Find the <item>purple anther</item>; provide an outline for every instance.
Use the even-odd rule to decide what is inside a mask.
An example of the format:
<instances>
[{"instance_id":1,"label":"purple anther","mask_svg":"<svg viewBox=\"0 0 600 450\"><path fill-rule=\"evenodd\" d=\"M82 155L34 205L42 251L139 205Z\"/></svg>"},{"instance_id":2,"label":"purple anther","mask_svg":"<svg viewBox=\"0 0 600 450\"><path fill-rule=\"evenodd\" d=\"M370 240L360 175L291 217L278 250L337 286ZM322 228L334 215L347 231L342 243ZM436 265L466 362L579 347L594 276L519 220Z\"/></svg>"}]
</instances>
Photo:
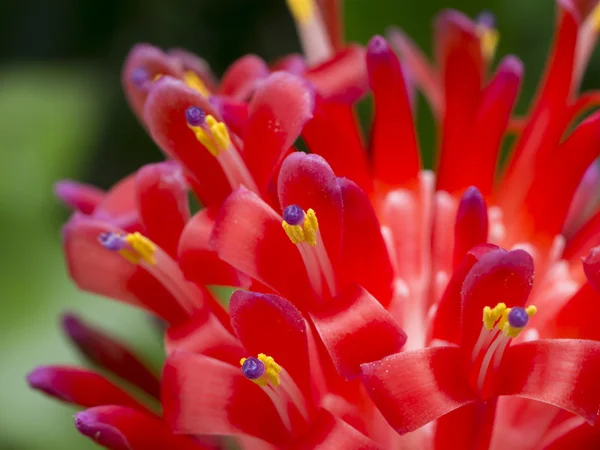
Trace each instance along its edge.
<instances>
[{"instance_id":1,"label":"purple anther","mask_svg":"<svg viewBox=\"0 0 600 450\"><path fill-rule=\"evenodd\" d=\"M508 315L508 321L510 325L514 328L522 328L526 326L529 320L529 316L526 311L524 307L512 307Z\"/></svg>"},{"instance_id":2,"label":"purple anther","mask_svg":"<svg viewBox=\"0 0 600 450\"><path fill-rule=\"evenodd\" d=\"M476 23L481 26L491 29L495 28L496 24L496 18L495 16L492 12L485 10L478 15L476 19Z\"/></svg>"},{"instance_id":3,"label":"purple anther","mask_svg":"<svg viewBox=\"0 0 600 450\"><path fill-rule=\"evenodd\" d=\"M101 233L98 237L98 241L107 249L113 251L117 251L121 250L127 246L127 243L123 237L114 233L110 232Z\"/></svg>"},{"instance_id":4,"label":"purple anther","mask_svg":"<svg viewBox=\"0 0 600 450\"><path fill-rule=\"evenodd\" d=\"M248 357L244 362L242 366L242 372L247 379L254 380L260 378L265 372L265 364L257 358L253 357Z\"/></svg>"},{"instance_id":5,"label":"purple anther","mask_svg":"<svg viewBox=\"0 0 600 450\"><path fill-rule=\"evenodd\" d=\"M149 73L144 69L140 67L134 69L131 73L131 80L134 84L136 86L139 88L143 87L150 79Z\"/></svg>"},{"instance_id":6,"label":"purple anther","mask_svg":"<svg viewBox=\"0 0 600 450\"><path fill-rule=\"evenodd\" d=\"M298 225L302 224L305 218L305 212L300 206L296 204L292 204L284 208L283 215L283 220L290 225Z\"/></svg>"},{"instance_id":7,"label":"purple anther","mask_svg":"<svg viewBox=\"0 0 600 450\"><path fill-rule=\"evenodd\" d=\"M204 124L206 117L206 112L199 107L195 106L191 106L187 108L185 114L187 123L191 126L198 127Z\"/></svg>"}]
</instances>

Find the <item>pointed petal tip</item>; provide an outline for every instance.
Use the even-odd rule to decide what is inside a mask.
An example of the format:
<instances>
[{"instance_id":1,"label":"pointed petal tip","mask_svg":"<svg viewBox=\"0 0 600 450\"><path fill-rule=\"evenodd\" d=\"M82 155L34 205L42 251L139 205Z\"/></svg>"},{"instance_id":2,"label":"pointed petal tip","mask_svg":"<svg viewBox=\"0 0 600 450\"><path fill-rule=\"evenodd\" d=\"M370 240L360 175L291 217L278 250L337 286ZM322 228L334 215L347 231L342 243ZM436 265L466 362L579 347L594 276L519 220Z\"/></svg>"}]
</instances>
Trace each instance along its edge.
<instances>
[{"instance_id":1,"label":"pointed petal tip","mask_svg":"<svg viewBox=\"0 0 600 450\"><path fill-rule=\"evenodd\" d=\"M76 429L82 434L90 438L99 444L108 448L116 450L126 450L131 448L128 444L124 436L114 427L101 422L94 410L95 408L74 414L74 421Z\"/></svg>"},{"instance_id":2,"label":"pointed petal tip","mask_svg":"<svg viewBox=\"0 0 600 450\"><path fill-rule=\"evenodd\" d=\"M374 55L372 56L379 55L384 55L389 54L390 48L386 40L383 36L379 35L374 35L369 42L367 48L367 55L369 56Z\"/></svg>"},{"instance_id":3,"label":"pointed petal tip","mask_svg":"<svg viewBox=\"0 0 600 450\"><path fill-rule=\"evenodd\" d=\"M38 390L48 395L65 401L69 401L68 396L57 388L54 382L55 376L55 371L52 367L44 366L39 366L30 371L26 376L26 381L31 388Z\"/></svg>"}]
</instances>

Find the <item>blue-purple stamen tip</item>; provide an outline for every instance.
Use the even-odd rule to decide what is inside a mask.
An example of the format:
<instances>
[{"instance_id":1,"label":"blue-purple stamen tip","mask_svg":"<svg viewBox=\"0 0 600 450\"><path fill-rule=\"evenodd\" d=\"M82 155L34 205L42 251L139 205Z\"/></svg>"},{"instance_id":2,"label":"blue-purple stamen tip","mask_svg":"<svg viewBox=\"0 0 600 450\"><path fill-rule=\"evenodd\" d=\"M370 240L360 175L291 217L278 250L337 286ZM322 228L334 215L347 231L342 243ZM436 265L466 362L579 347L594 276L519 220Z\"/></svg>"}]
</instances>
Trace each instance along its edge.
<instances>
[{"instance_id":1,"label":"blue-purple stamen tip","mask_svg":"<svg viewBox=\"0 0 600 450\"><path fill-rule=\"evenodd\" d=\"M487 28L488 28L492 29L496 27L496 18L495 16L492 12L485 10L478 15L476 19L476 23Z\"/></svg>"},{"instance_id":2,"label":"blue-purple stamen tip","mask_svg":"<svg viewBox=\"0 0 600 450\"><path fill-rule=\"evenodd\" d=\"M283 212L283 220L290 225L299 225L303 223L305 217L305 213L303 209L297 204L286 206Z\"/></svg>"},{"instance_id":3,"label":"blue-purple stamen tip","mask_svg":"<svg viewBox=\"0 0 600 450\"><path fill-rule=\"evenodd\" d=\"M526 326L529 320L529 316L526 311L524 307L512 307L508 315L508 321L511 326L515 328L522 328Z\"/></svg>"},{"instance_id":4,"label":"blue-purple stamen tip","mask_svg":"<svg viewBox=\"0 0 600 450\"><path fill-rule=\"evenodd\" d=\"M119 251L123 249L127 244L123 237L111 232L101 233L98 237L98 241L107 249L113 251Z\"/></svg>"},{"instance_id":5,"label":"blue-purple stamen tip","mask_svg":"<svg viewBox=\"0 0 600 450\"><path fill-rule=\"evenodd\" d=\"M133 70L131 74L131 79L134 84L138 87L142 87L150 78L148 72L144 69L140 67L138 67Z\"/></svg>"},{"instance_id":6,"label":"blue-purple stamen tip","mask_svg":"<svg viewBox=\"0 0 600 450\"><path fill-rule=\"evenodd\" d=\"M244 363L242 365L242 372L245 377L251 380L259 379L265 372L265 364L257 358L253 357L250 357L245 359Z\"/></svg>"},{"instance_id":7,"label":"blue-purple stamen tip","mask_svg":"<svg viewBox=\"0 0 600 450\"><path fill-rule=\"evenodd\" d=\"M191 126L195 126L195 127L203 125L206 119L206 113L199 107L195 106L191 106L187 108L185 114L187 123Z\"/></svg>"}]
</instances>

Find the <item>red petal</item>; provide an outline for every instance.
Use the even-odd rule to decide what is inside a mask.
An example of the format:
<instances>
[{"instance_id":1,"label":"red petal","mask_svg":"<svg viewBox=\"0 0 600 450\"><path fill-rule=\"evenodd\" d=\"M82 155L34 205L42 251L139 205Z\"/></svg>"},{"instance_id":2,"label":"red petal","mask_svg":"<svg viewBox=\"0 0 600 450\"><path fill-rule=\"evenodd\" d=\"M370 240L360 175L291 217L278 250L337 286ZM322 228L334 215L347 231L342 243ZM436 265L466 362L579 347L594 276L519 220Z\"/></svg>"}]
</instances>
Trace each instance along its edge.
<instances>
[{"instance_id":1,"label":"red petal","mask_svg":"<svg viewBox=\"0 0 600 450\"><path fill-rule=\"evenodd\" d=\"M313 209L317 217L322 238L335 273L339 267L341 254L341 235L343 223L343 208L341 190L333 171L324 158L318 155L296 152L289 155L282 164L278 180L278 189L279 201L282 209L290 205L297 204L305 211Z\"/></svg>"},{"instance_id":2,"label":"red petal","mask_svg":"<svg viewBox=\"0 0 600 450\"><path fill-rule=\"evenodd\" d=\"M240 369L209 357L182 352L177 352L168 357L163 374L163 409L165 419L175 433L216 435L245 433L279 445L286 441L288 436L281 420L269 398L259 386L244 377Z\"/></svg>"},{"instance_id":3,"label":"red petal","mask_svg":"<svg viewBox=\"0 0 600 450\"><path fill-rule=\"evenodd\" d=\"M179 239L183 229L190 216L187 193L187 188L181 167L172 161L167 163L150 164L143 167L138 171L136 179L137 197L138 208L145 231L145 235L167 252L171 257L176 258Z\"/></svg>"},{"instance_id":4,"label":"red petal","mask_svg":"<svg viewBox=\"0 0 600 450\"><path fill-rule=\"evenodd\" d=\"M441 69L445 95L443 117L442 142L438 167L438 189L452 192L461 188L459 175L466 143L472 131L481 97L484 65L480 47L480 42L475 25L471 20L457 11L447 10L438 17L435 24L436 34L436 50Z\"/></svg>"},{"instance_id":5,"label":"red petal","mask_svg":"<svg viewBox=\"0 0 600 450\"><path fill-rule=\"evenodd\" d=\"M597 290L589 283L585 283L575 295L570 299L567 302L557 314L549 327L551 331L547 334L553 337L585 339L600 341L600 328L598 325L598 316L600 313L600 296Z\"/></svg>"},{"instance_id":6,"label":"red petal","mask_svg":"<svg viewBox=\"0 0 600 450\"><path fill-rule=\"evenodd\" d=\"M502 140L506 132L511 113L516 100L523 75L523 66L521 61L513 56L507 56L502 60L494 76L482 94L481 100L473 126L469 132L470 138L466 146L464 146L460 155L460 161L454 168L458 171L454 175L456 188L462 189L471 184L477 186L485 196L490 195L495 175Z\"/></svg>"},{"instance_id":7,"label":"red petal","mask_svg":"<svg viewBox=\"0 0 600 450\"><path fill-rule=\"evenodd\" d=\"M180 61L184 70L188 70L194 72L199 77L209 90L213 92L216 91L217 81L207 61L195 54L184 49L178 48L168 50L168 55L174 57Z\"/></svg>"},{"instance_id":8,"label":"red petal","mask_svg":"<svg viewBox=\"0 0 600 450\"><path fill-rule=\"evenodd\" d=\"M257 196L244 188L240 188L228 197L218 214L211 239L211 243L222 260L266 285L284 297L292 300L294 304L302 309L311 301L312 293L302 258L296 247L289 239L281 226L282 218Z\"/></svg>"},{"instance_id":9,"label":"red petal","mask_svg":"<svg viewBox=\"0 0 600 450\"><path fill-rule=\"evenodd\" d=\"M248 121L244 138L244 159L259 188L264 191L287 150L291 147L299 136L306 122L311 118L314 107L314 95L310 87L301 78L285 72L276 72L260 84L250 104Z\"/></svg>"},{"instance_id":10,"label":"red petal","mask_svg":"<svg viewBox=\"0 0 600 450\"><path fill-rule=\"evenodd\" d=\"M96 219L107 221L130 232L139 231L141 226L139 214L137 210L136 193L136 174L134 173L125 177L116 183L106 194L102 200L97 206L94 211L93 217Z\"/></svg>"},{"instance_id":11,"label":"red petal","mask_svg":"<svg viewBox=\"0 0 600 450\"><path fill-rule=\"evenodd\" d=\"M406 340L406 335L393 318L381 305L376 299L358 285L351 285L324 307L312 312L311 316L316 328L328 351L338 372L347 379L354 378L360 374L360 364L375 361L400 351Z\"/></svg>"},{"instance_id":12,"label":"red petal","mask_svg":"<svg viewBox=\"0 0 600 450\"><path fill-rule=\"evenodd\" d=\"M188 437L174 435L168 427L165 422L155 417L130 408L112 405L95 407L75 415L75 425L79 432L88 437L98 444L112 450L140 450L159 449L198 450L206 447Z\"/></svg>"},{"instance_id":13,"label":"red petal","mask_svg":"<svg viewBox=\"0 0 600 450\"><path fill-rule=\"evenodd\" d=\"M236 337L225 328L219 320L213 315L202 311L194 315L191 319L185 322L172 326L168 327L165 337L165 346L167 354L169 354L179 351L198 353L232 364L237 365L241 357L245 357L242 347Z\"/></svg>"},{"instance_id":14,"label":"red petal","mask_svg":"<svg viewBox=\"0 0 600 450\"><path fill-rule=\"evenodd\" d=\"M526 303L533 284L533 261L530 255L522 250L515 250L508 252L502 249L497 249L489 252L482 256L473 266L464 281L461 293L462 299L462 314L461 318L462 334L461 346L468 351L472 349L480 333L482 325L482 313L485 306L495 307L500 302L505 303L507 307L522 306Z\"/></svg>"},{"instance_id":15,"label":"red petal","mask_svg":"<svg viewBox=\"0 0 600 450\"><path fill-rule=\"evenodd\" d=\"M470 388L463 372L456 369L463 364L463 353L459 347L431 347L426 349L396 354L379 361L361 366L362 380L369 395L388 422L398 433L403 434L417 429L453 410L478 400Z\"/></svg>"},{"instance_id":16,"label":"red petal","mask_svg":"<svg viewBox=\"0 0 600 450\"><path fill-rule=\"evenodd\" d=\"M397 52L404 67L406 68L411 80L416 83L425 96L435 116L439 117L442 113L443 94L442 85L438 71L430 64L427 58L416 44L406 35L400 30L396 28L392 28L388 34L388 38L393 48Z\"/></svg>"},{"instance_id":17,"label":"red petal","mask_svg":"<svg viewBox=\"0 0 600 450\"><path fill-rule=\"evenodd\" d=\"M194 90L189 88L182 82L169 77L163 77L154 83L147 100L144 115L152 137L165 154L181 163L186 173L190 175L195 181L196 193L205 206L217 205L221 203L230 191L230 186L217 160L199 143L194 134L188 127L185 116L186 109L191 106L198 106L206 112L220 119L215 109L204 97Z\"/></svg>"},{"instance_id":18,"label":"red petal","mask_svg":"<svg viewBox=\"0 0 600 450\"><path fill-rule=\"evenodd\" d=\"M304 449L333 450L380 450L382 447L354 428L344 421L336 417L322 408L317 418L307 435L303 437L301 441L295 444L292 448L297 450Z\"/></svg>"},{"instance_id":19,"label":"red petal","mask_svg":"<svg viewBox=\"0 0 600 450\"><path fill-rule=\"evenodd\" d=\"M98 234L109 231L123 235L123 231L96 220L73 217L63 230L64 247L69 273L71 277L80 289L104 296L146 309L171 323L175 323L187 318L187 314L178 302L160 282L138 265L130 263L117 253L106 250L98 243Z\"/></svg>"},{"instance_id":20,"label":"red petal","mask_svg":"<svg viewBox=\"0 0 600 450\"><path fill-rule=\"evenodd\" d=\"M183 68L176 59L170 57L161 50L148 44L138 44L132 48L127 57L122 72L122 82L123 88L130 106L141 122L144 122L144 107L148 93L149 88L152 81L157 75L165 75L180 78L183 74ZM147 72L148 80L145 85L137 86L133 78L133 74L136 69L141 69Z\"/></svg>"},{"instance_id":21,"label":"red petal","mask_svg":"<svg viewBox=\"0 0 600 450\"><path fill-rule=\"evenodd\" d=\"M211 96L210 102L219 112L230 131L239 136L244 136L245 134L248 120L248 104L244 102L239 102L227 97L215 96Z\"/></svg>"},{"instance_id":22,"label":"red petal","mask_svg":"<svg viewBox=\"0 0 600 450\"><path fill-rule=\"evenodd\" d=\"M85 407L90 407L111 404L125 406L144 411L149 411L136 400L126 392L101 375L90 371L74 367L60 366L40 366L27 375L27 381L30 386L62 401Z\"/></svg>"},{"instance_id":23,"label":"red petal","mask_svg":"<svg viewBox=\"0 0 600 450\"><path fill-rule=\"evenodd\" d=\"M376 180L392 187L416 180L421 165L418 144L415 132L411 107L401 67L396 56L382 36L376 36L370 40L367 52L367 66L375 104L374 120L371 138L371 150L374 160L374 176Z\"/></svg>"},{"instance_id":24,"label":"red petal","mask_svg":"<svg viewBox=\"0 0 600 450\"><path fill-rule=\"evenodd\" d=\"M194 215L187 223L181 234L178 253L179 257L179 264L186 278L200 285L249 286L250 282L247 276L239 272L230 265L220 259L217 253L209 243L214 224L215 210L203 209Z\"/></svg>"},{"instance_id":25,"label":"red petal","mask_svg":"<svg viewBox=\"0 0 600 450\"><path fill-rule=\"evenodd\" d=\"M585 274L589 282L594 288L596 292L600 292L600 247L594 247L590 252L590 253L583 261L583 266Z\"/></svg>"},{"instance_id":26,"label":"red petal","mask_svg":"<svg viewBox=\"0 0 600 450\"><path fill-rule=\"evenodd\" d=\"M314 84L318 92L323 98L350 104L359 99L368 89L368 79L365 62L365 52L364 48L356 45L350 45L338 53L332 58L320 65L309 70L305 75L306 79Z\"/></svg>"},{"instance_id":27,"label":"red petal","mask_svg":"<svg viewBox=\"0 0 600 450\"><path fill-rule=\"evenodd\" d=\"M585 423L573 428L549 442L547 441L550 439L545 439L544 450L561 450L584 449L595 449L600 447L600 428L596 426L592 426L586 423Z\"/></svg>"},{"instance_id":28,"label":"red petal","mask_svg":"<svg viewBox=\"0 0 600 450\"><path fill-rule=\"evenodd\" d=\"M57 182L54 186L54 191L57 197L69 207L82 213L87 215L92 214L97 206L101 203L105 196L105 193L97 187L77 182L75 181L65 180Z\"/></svg>"},{"instance_id":29,"label":"red petal","mask_svg":"<svg viewBox=\"0 0 600 450\"><path fill-rule=\"evenodd\" d=\"M600 401L600 390L598 384L600 377L600 342L581 340L559 339L561 340L540 340L514 345L507 349L500 369L501 382L498 395L515 395L551 404L582 417L592 424L597 420Z\"/></svg>"},{"instance_id":30,"label":"red petal","mask_svg":"<svg viewBox=\"0 0 600 450\"><path fill-rule=\"evenodd\" d=\"M338 50L344 46L344 28L342 0L318 0L319 7L321 11L327 29L327 33L332 46L336 50Z\"/></svg>"},{"instance_id":31,"label":"red petal","mask_svg":"<svg viewBox=\"0 0 600 450\"><path fill-rule=\"evenodd\" d=\"M381 233L381 228L372 205L366 194L353 182L344 178L338 178L338 183L341 189L344 211L343 223L342 264L344 276L349 280L353 281L365 288L381 303L385 306L389 304L393 291L393 282L394 274L386 246Z\"/></svg>"},{"instance_id":32,"label":"red petal","mask_svg":"<svg viewBox=\"0 0 600 450\"><path fill-rule=\"evenodd\" d=\"M337 175L348 178L357 183L363 189L369 193L372 189L372 183L362 138L354 112L351 106L326 100L317 95L314 117L303 130L302 135L311 152L323 156L332 167Z\"/></svg>"},{"instance_id":33,"label":"red petal","mask_svg":"<svg viewBox=\"0 0 600 450\"><path fill-rule=\"evenodd\" d=\"M537 171L530 170L554 150L565 130L564 112L571 85L579 23L578 14L570 0L557 0L559 10L553 51L547 63L545 80L537 95L537 100L530 114L530 118L517 143L506 170L506 175L498 190L500 206L506 217L511 215L522 206L522 201Z\"/></svg>"},{"instance_id":34,"label":"red petal","mask_svg":"<svg viewBox=\"0 0 600 450\"><path fill-rule=\"evenodd\" d=\"M161 393L157 376L152 373L127 346L109 334L87 324L76 316L71 314L63 315L62 325L65 333L87 360L100 367L111 372L137 386L152 396L158 398Z\"/></svg>"},{"instance_id":35,"label":"red petal","mask_svg":"<svg viewBox=\"0 0 600 450\"><path fill-rule=\"evenodd\" d=\"M278 296L251 292L237 291L232 296L230 300L230 310L231 322L235 332L250 357L263 353L273 357L277 363L287 371L306 397L310 399L310 382L307 333L305 321L300 312L288 301Z\"/></svg>"},{"instance_id":36,"label":"red petal","mask_svg":"<svg viewBox=\"0 0 600 450\"><path fill-rule=\"evenodd\" d=\"M260 81L268 76L270 72L268 67L264 61L259 57L255 55L246 55L232 63L222 77L219 94L232 97L237 100L248 100L253 93Z\"/></svg>"},{"instance_id":37,"label":"red petal","mask_svg":"<svg viewBox=\"0 0 600 450\"><path fill-rule=\"evenodd\" d=\"M295 53L293 54L289 54L277 60L271 64L271 71L285 71L297 75L302 75L306 72L307 66L304 57L300 54Z\"/></svg>"},{"instance_id":38,"label":"red petal","mask_svg":"<svg viewBox=\"0 0 600 450\"><path fill-rule=\"evenodd\" d=\"M439 419L437 423L434 440L436 449L444 449L447 443L451 442L454 448L467 449L489 449L493 431L497 399L486 402L475 402L455 410Z\"/></svg>"},{"instance_id":39,"label":"red petal","mask_svg":"<svg viewBox=\"0 0 600 450\"><path fill-rule=\"evenodd\" d=\"M458 325L461 319L461 305L462 301L461 294L463 284L472 267L477 263L482 256L499 248L491 244L485 244L472 249L466 254L461 262L455 269L442 297L438 303L436 312L431 327L431 338L447 341L457 345L460 344L461 334L461 330Z\"/></svg>"},{"instance_id":40,"label":"red petal","mask_svg":"<svg viewBox=\"0 0 600 450\"><path fill-rule=\"evenodd\" d=\"M454 247L454 268L458 265L469 250L477 245L486 243L488 235L488 215L486 203L480 191L475 187L469 187L462 196L459 204L456 216Z\"/></svg>"},{"instance_id":41,"label":"red petal","mask_svg":"<svg viewBox=\"0 0 600 450\"><path fill-rule=\"evenodd\" d=\"M586 256L592 248L600 244L600 210L588 220L586 222L573 237L568 240L563 256L564 259L579 262L579 259Z\"/></svg>"},{"instance_id":42,"label":"red petal","mask_svg":"<svg viewBox=\"0 0 600 450\"><path fill-rule=\"evenodd\" d=\"M553 152L552 157L537 165L532 185L523 205L527 218L532 221L532 228L536 234L546 234L552 236L559 233L564 224L568 210L576 190L587 169L600 154L600 113L596 113L580 124L564 143ZM562 181L556 184L557 179Z\"/></svg>"}]
</instances>

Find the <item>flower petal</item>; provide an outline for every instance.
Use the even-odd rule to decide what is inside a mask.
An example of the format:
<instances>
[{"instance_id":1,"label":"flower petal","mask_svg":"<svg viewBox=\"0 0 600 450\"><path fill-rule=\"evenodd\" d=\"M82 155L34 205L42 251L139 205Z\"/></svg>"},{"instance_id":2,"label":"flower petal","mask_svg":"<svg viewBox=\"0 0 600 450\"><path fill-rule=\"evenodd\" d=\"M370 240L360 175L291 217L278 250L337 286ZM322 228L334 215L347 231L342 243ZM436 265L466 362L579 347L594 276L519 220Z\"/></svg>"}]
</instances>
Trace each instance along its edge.
<instances>
[{"instance_id":1,"label":"flower petal","mask_svg":"<svg viewBox=\"0 0 600 450\"><path fill-rule=\"evenodd\" d=\"M461 346L468 351L472 349L480 333L482 322L482 311L485 306L495 307L499 303L505 303L507 307L522 306L526 303L533 285L533 260L527 252L520 250L506 251L502 249L496 249L489 252L482 256L472 267L463 284L461 293L462 299L461 325L462 331Z\"/></svg>"},{"instance_id":2,"label":"flower petal","mask_svg":"<svg viewBox=\"0 0 600 450\"><path fill-rule=\"evenodd\" d=\"M124 231L100 221L78 217L73 217L63 229L64 248L69 274L80 289L146 309L171 323L175 323L187 318L187 314L177 301L161 283L141 267L131 263L115 252L108 251L99 244L98 237L103 232L114 232L121 235Z\"/></svg>"},{"instance_id":3,"label":"flower petal","mask_svg":"<svg viewBox=\"0 0 600 450\"><path fill-rule=\"evenodd\" d=\"M344 178L337 178L341 191L344 208L343 223L342 264L344 277L362 286L374 296L382 305L387 306L392 297L394 272L382 234L380 225L372 205L366 194L353 182Z\"/></svg>"},{"instance_id":4,"label":"flower petal","mask_svg":"<svg viewBox=\"0 0 600 450\"><path fill-rule=\"evenodd\" d=\"M141 168L137 173L136 181L137 201L141 221L145 231L145 235L162 248L172 257L176 258L179 239L183 229L190 216L187 194L187 188L181 167L173 162L165 162L166 163L149 164Z\"/></svg>"},{"instance_id":5,"label":"flower petal","mask_svg":"<svg viewBox=\"0 0 600 450\"><path fill-rule=\"evenodd\" d=\"M207 61L195 54L184 49L178 48L168 49L168 55L178 59L182 65L184 70L191 71L197 75L206 86L208 90L213 92L216 91L217 81Z\"/></svg>"},{"instance_id":6,"label":"flower petal","mask_svg":"<svg viewBox=\"0 0 600 450\"><path fill-rule=\"evenodd\" d=\"M111 404L125 406L143 411L149 410L141 404L126 392L101 375L91 371L74 367L62 366L39 366L27 375L27 381L30 386L62 401L84 407L90 407Z\"/></svg>"},{"instance_id":7,"label":"flower petal","mask_svg":"<svg viewBox=\"0 0 600 450\"><path fill-rule=\"evenodd\" d=\"M154 79L158 75L165 75L180 78L183 74L183 68L179 62L174 58L170 57L161 50L148 44L138 44L132 48L127 57L122 72L122 82L123 88L130 106L141 122L144 123L144 107L150 86ZM142 80L136 79L136 72L141 70L147 80Z\"/></svg>"},{"instance_id":8,"label":"flower petal","mask_svg":"<svg viewBox=\"0 0 600 450\"><path fill-rule=\"evenodd\" d=\"M459 347L430 347L425 349L396 354L375 362L362 365L362 380L369 395L388 422L398 433L403 434L415 430L448 413L477 400L477 398L471 390L462 371L457 370L463 363L463 353Z\"/></svg>"},{"instance_id":9,"label":"flower petal","mask_svg":"<svg viewBox=\"0 0 600 450\"><path fill-rule=\"evenodd\" d=\"M237 336L248 353L253 356L263 353L274 358L276 362L288 372L306 397L310 397L310 382L307 331L306 323L300 312L286 299L274 295L240 291L235 291L230 300L230 313L232 325Z\"/></svg>"},{"instance_id":10,"label":"flower petal","mask_svg":"<svg viewBox=\"0 0 600 450\"><path fill-rule=\"evenodd\" d=\"M399 352L406 341L406 335L393 318L381 305L378 301L362 288L355 284L347 288L324 307L311 312L311 316L316 328L328 351L338 372L348 380L359 375L361 364L378 360L392 354Z\"/></svg>"},{"instance_id":11,"label":"flower petal","mask_svg":"<svg viewBox=\"0 0 600 450\"><path fill-rule=\"evenodd\" d=\"M337 53L334 57L305 73L305 77L316 87L317 91L323 98L343 103L350 104L359 99L368 89L368 79L365 61L365 51L363 47L356 45L350 45Z\"/></svg>"},{"instance_id":12,"label":"flower petal","mask_svg":"<svg viewBox=\"0 0 600 450\"><path fill-rule=\"evenodd\" d=\"M341 449L348 450L380 450L382 447L357 430L346 422L336 417L326 410L321 409L317 418L308 433L293 448L302 449L335 450Z\"/></svg>"},{"instance_id":13,"label":"flower petal","mask_svg":"<svg viewBox=\"0 0 600 450\"><path fill-rule=\"evenodd\" d=\"M69 180L63 180L54 184L54 192L59 199L69 207L86 215L92 214L97 206L101 203L105 196L105 193L97 187Z\"/></svg>"},{"instance_id":14,"label":"flower petal","mask_svg":"<svg viewBox=\"0 0 600 450\"><path fill-rule=\"evenodd\" d=\"M303 137L311 152L324 157L334 170L336 175L348 178L355 182L368 193L372 191L372 183L362 136L352 106L327 100L317 95L313 120L308 122L302 133Z\"/></svg>"},{"instance_id":15,"label":"flower petal","mask_svg":"<svg viewBox=\"0 0 600 450\"><path fill-rule=\"evenodd\" d=\"M214 209L205 208L194 215L187 223L181 234L178 252L178 262L186 278L200 285L247 286L251 285L248 277L220 259L217 253L210 245L210 237L213 229L216 213Z\"/></svg>"},{"instance_id":16,"label":"flower petal","mask_svg":"<svg viewBox=\"0 0 600 450\"><path fill-rule=\"evenodd\" d=\"M371 138L371 150L374 161L374 176L376 180L392 187L415 181L421 166L418 143L415 131L412 112L401 66L396 56L383 37L376 36L370 40L367 52L367 66L375 104L374 120Z\"/></svg>"},{"instance_id":17,"label":"flower petal","mask_svg":"<svg viewBox=\"0 0 600 450\"><path fill-rule=\"evenodd\" d=\"M551 404L583 417L592 425L597 420L600 401L600 389L597 382L600 377L600 342L582 340L560 339L550 339L522 343L507 348L500 370L501 380L498 395L515 395Z\"/></svg>"},{"instance_id":18,"label":"flower petal","mask_svg":"<svg viewBox=\"0 0 600 450\"><path fill-rule=\"evenodd\" d=\"M153 397L158 398L160 394L160 388L157 376L151 372L129 348L117 339L106 332L89 325L73 314L65 314L62 319L63 330L70 340L87 360L103 369L107 370L137 386Z\"/></svg>"},{"instance_id":19,"label":"flower petal","mask_svg":"<svg viewBox=\"0 0 600 450\"><path fill-rule=\"evenodd\" d=\"M446 10L437 17L435 26L436 34L435 38L438 61L441 68L444 91L444 103L442 133L442 143L439 157L438 172L438 188L452 193L461 187L457 183L461 180L454 175L460 172L460 166L463 160L461 156L464 150L464 143L468 140L474 125L481 98L484 64L475 24L465 16L455 10Z\"/></svg>"},{"instance_id":20,"label":"flower petal","mask_svg":"<svg viewBox=\"0 0 600 450\"><path fill-rule=\"evenodd\" d=\"M434 440L435 444L435 448L442 448L450 442L457 448L468 449L481 449L490 448L490 445L496 412L496 398L487 402L480 401L471 403L453 411L443 416L437 421Z\"/></svg>"},{"instance_id":21,"label":"flower petal","mask_svg":"<svg viewBox=\"0 0 600 450\"><path fill-rule=\"evenodd\" d=\"M112 406L98 406L76 414L75 419L75 425L78 431L100 445L112 450L136 450L159 449L198 450L206 448L197 441L187 437L174 435L165 423L157 417L127 407L111 405Z\"/></svg>"},{"instance_id":22,"label":"flower petal","mask_svg":"<svg viewBox=\"0 0 600 450\"><path fill-rule=\"evenodd\" d=\"M487 242L488 232L488 213L486 203L480 191L475 187L471 186L465 192L461 198L456 215L454 249L454 268L458 265L469 250L477 245L483 244Z\"/></svg>"},{"instance_id":23,"label":"flower petal","mask_svg":"<svg viewBox=\"0 0 600 450\"><path fill-rule=\"evenodd\" d=\"M93 218L106 221L127 231L132 232L141 230L141 221L137 210L136 195L136 174L134 173L125 177L116 183L106 194L102 200L95 208Z\"/></svg>"},{"instance_id":24,"label":"flower petal","mask_svg":"<svg viewBox=\"0 0 600 450\"><path fill-rule=\"evenodd\" d=\"M231 64L221 79L221 85L219 90L219 94L233 98L237 100L247 101L254 92L260 81L268 76L270 72L266 63L259 57L255 55L245 55Z\"/></svg>"},{"instance_id":25,"label":"flower petal","mask_svg":"<svg viewBox=\"0 0 600 450\"><path fill-rule=\"evenodd\" d=\"M282 296L291 300L299 309L304 309L313 296L302 259L295 245L291 243L281 225L283 219L255 194L244 188L240 188L230 195L221 208L217 216L210 242L222 260L264 284Z\"/></svg>"},{"instance_id":26,"label":"flower petal","mask_svg":"<svg viewBox=\"0 0 600 450\"><path fill-rule=\"evenodd\" d=\"M260 84L250 104L249 109L248 121L244 138L244 159L260 190L264 191L271 180L277 167L282 160L286 151L291 147L299 136L305 123L311 118L314 107L314 95L312 90L302 78L285 72L275 72Z\"/></svg>"},{"instance_id":27,"label":"flower petal","mask_svg":"<svg viewBox=\"0 0 600 450\"><path fill-rule=\"evenodd\" d=\"M243 433L280 445L287 440L288 435L279 416L269 398L259 386L245 378L240 369L226 363L205 356L182 352L175 352L168 359L165 366L162 385L163 393L162 400L165 419L175 433L191 434L224 435Z\"/></svg>"},{"instance_id":28,"label":"flower petal","mask_svg":"<svg viewBox=\"0 0 600 450\"><path fill-rule=\"evenodd\" d=\"M216 110L203 96L180 81L169 77L163 77L154 83L147 100L144 113L145 119L152 137L165 154L181 163L185 172L195 180L194 187L196 193L205 206L217 205L221 203L231 190L228 182L217 160L199 143L194 134L188 127L185 116L185 112L189 106L198 106L208 114L213 115L217 119L221 119Z\"/></svg>"},{"instance_id":29,"label":"flower petal","mask_svg":"<svg viewBox=\"0 0 600 450\"><path fill-rule=\"evenodd\" d=\"M586 339L600 341L600 329L597 318L600 313L600 295L590 282L583 285L565 304L556 315L554 319L548 327L546 335L553 337L565 338Z\"/></svg>"}]
</instances>

